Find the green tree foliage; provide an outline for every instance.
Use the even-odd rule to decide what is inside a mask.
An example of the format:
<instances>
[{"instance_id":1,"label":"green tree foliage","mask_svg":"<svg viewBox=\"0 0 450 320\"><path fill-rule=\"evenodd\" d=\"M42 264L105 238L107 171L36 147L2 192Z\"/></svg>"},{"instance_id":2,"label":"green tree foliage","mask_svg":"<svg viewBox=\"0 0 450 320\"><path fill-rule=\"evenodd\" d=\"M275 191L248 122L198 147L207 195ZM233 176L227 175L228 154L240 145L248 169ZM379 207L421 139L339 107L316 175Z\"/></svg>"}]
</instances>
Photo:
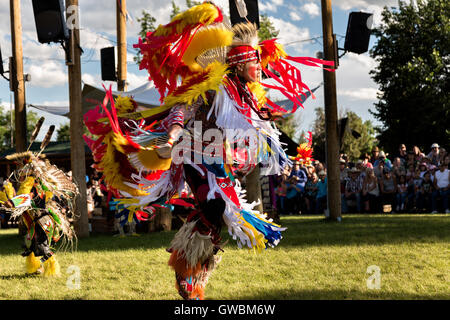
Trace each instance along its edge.
<instances>
[{"instance_id":1,"label":"green tree foliage","mask_svg":"<svg viewBox=\"0 0 450 320\"><path fill-rule=\"evenodd\" d=\"M366 153L370 154L372 148L375 144L377 142L375 138L375 131L371 122L368 120L364 122L362 120L356 113L349 111L346 113L346 117L348 117L347 129L344 134L342 139L341 148L341 152L347 154L350 160L355 161L359 159L363 155ZM359 133L360 137L355 137L352 133L352 131Z\"/></svg>"},{"instance_id":2,"label":"green tree foliage","mask_svg":"<svg viewBox=\"0 0 450 320\"><path fill-rule=\"evenodd\" d=\"M11 129L11 111L7 110L0 106L0 152L7 150L15 146L11 146L11 132L13 136L13 138L15 133L14 124L14 111L12 112L13 116L12 122L13 126L12 132ZM39 119L38 114L32 111L27 111L27 141L30 138L35 126Z\"/></svg>"},{"instance_id":3,"label":"green tree foliage","mask_svg":"<svg viewBox=\"0 0 450 320\"><path fill-rule=\"evenodd\" d=\"M141 39L145 40L147 33L148 32L152 32L155 30L155 26L156 20L151 14L144 10L142 10L142 17L136 19L140 23L141 29L139 35ZM139 65L142 59L142 56L139 49L136 55L133 59Z\"/></svg>"},{"instance_id":4,"label":"green tree foliage","mask_svg":"<svg viewBox=\"0 0 450 320\"><path fill-rule=\"evenodd\" d=\"M265 14L261 14L263 15L260 15L260 27L258 31L259 40L262 41L270 39L275 38L279 35L279 30L276 30L272 22L269 17Z\"/></svg>"},{"instance_id":5,"label":"green tree foliage","mask_svg":"<svg viewBox=\"0 0 450 320\"><path fill-rule=\"evenodd\" d=\"M180 7L177 6L173 0L172 1L171 3L172 7L172 11L170 17L170 19L173 19L177 14L181 12Z\"/></svg>"},{"instance_id":6,"label":"green tree foliage","mask_svg":"<svg viewBox=\"0 0 450 320\"><path fill-rule=\"evenodd\" d=\"M375 138L375 130L372 124L369 120L363 122L361 118L355 113L351 111L346 111L343 116L348 118L347 127L343 136L340 151L343 153L347 154L351 161L356 161L365 153L370 153L372 147L376 144L377 140ZM315 111L316 117L313 123L312 133L314 153L314 159L325 162L326 158L326 145L325 116L324 108L316 108ZM360 137L355 137L352 133L352 130L359 133Z\"/></svg>"},{"instance_id":7,"label":"green tree foliage","mask_svg":"<svg viewBox=\"0 0 450 320\"><path fill-rule=\"evenodd\" d=\"M186 6L189 8L193 7L193 6L201 4L203 2L197 1L186 0Z\"/></svg>"},{"instance_id":8,"label":"green tree foliage","mask_svg":"<svg viewBox=\"0 0 450 320\"><path fill-rule=\"evenodd\" d=\"M296 131L297 128L293 114L292 114L285 117L277 119L275 122L278 129L282 131L290 138L295 141L294 139L297 129Z\"/></svg>"},{"instance_id":9,"label":"green tree foliage","mask_svg":"<svg viewBox=\"0 0 450 320\"><path fill-rule=\"evenodd\" d=\"M60 126L57 130L57 142L63 142L70 141L70 124L68 123L65 124Z\"/></svg>"},{"instance_id":10,"label":"green tree foliage","mask_svg":"<svg viewBox=\"0 0 450 320\"><path fill-rule=\"evenodd\" d=\"M449 76L450 58L450 2L446 0L429 0L427 1L417 1L417 7L400 2L398 10L391 10L385 7L382 13L382 25L374 33L378 40L370 52L371 56L378 62L377 68L371 71L372 77L378 85L381 92L373 114L383 125L382 129L378 127L380 144L390 153L396 152L399 144L404 143L408 146L417 145L423 150L428 150L431 143L448 144L450 140L449 116L450 92Z\"/></svg>"}]
</instances>

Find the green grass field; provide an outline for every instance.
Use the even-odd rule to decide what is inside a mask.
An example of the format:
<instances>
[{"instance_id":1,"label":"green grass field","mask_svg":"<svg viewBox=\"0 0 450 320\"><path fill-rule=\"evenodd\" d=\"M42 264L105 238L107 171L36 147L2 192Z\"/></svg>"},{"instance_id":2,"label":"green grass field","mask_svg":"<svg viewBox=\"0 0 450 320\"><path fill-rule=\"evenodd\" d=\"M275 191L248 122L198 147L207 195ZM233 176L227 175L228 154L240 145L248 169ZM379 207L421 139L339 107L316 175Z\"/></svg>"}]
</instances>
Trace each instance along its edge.
<instances>
[{"instance_id":1,"label":"green grass field","mask_svg":"<svg viewBox=\"0 0 450 320\"><path fill-rule=\"evenodd\" d=\"M341 223L325 222L322 217L312 216L282 217L282 225L288 227L278 247L259 254L238 248L232 238L225 247L221 264L211 277L205 293L207 299L365 299L450 299L449 263L450 215L423 215L345 215ZM0 233L0 299L129 299L133 300L180 299L174 287L174 275L167 265L169 254L165 251L175 232L152 233L123 239L106 235L93 235L89 238L80 240L76 251L57 253L62 275L58 278L45 278L38 276L25 276L23 271L25 258L20 256L22 239L17 233L17 229L2 229ZM369 289L367 283L371 274L367 273L367 268L373 265L378 266L380 271L380 289ZM71 283L68 268L71 264L79 267L81 278L80 289L69 289L67 282ZM229 239L228 235L224 233L224 239Z\"/></svg>"}]
</instances>

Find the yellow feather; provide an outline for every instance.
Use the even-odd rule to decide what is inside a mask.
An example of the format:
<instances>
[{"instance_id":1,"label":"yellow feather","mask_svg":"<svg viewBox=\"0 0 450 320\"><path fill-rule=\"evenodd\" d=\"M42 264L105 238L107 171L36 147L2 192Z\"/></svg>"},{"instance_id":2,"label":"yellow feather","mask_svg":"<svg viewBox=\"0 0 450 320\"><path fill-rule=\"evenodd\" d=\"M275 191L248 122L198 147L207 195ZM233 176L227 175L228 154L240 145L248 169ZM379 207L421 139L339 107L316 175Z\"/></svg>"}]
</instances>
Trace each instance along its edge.
<instances>
[{"instance_id":1,"label":"yellow feather","mask_svg":"<svg viewBox=\"0 0 450 320\"><path fill-rule=\"evenodd\" d=\"M223 47L228 46L232 43L233 37L233 33L231 30L215 28L206 28L196 33L191 42L188 48L184 54L182 59L185 64L194 72L198 72L204 69L197 63L195 59L201 54L208 50L219 47Z\"/></svg>"},{"instance_id":2,"label":"yellow feather","mask_svg":"<svg viewBox=\"0 0 450 320\"><path fill-rule=\"evenodd\" d=\"M260 108L266 105L266 92L263 87L259 82L252 82L248 84L248 86L250 90L255 96L257 99L258 103L258 107Z\"/></svg>"},{"instance_id":3,"label":"yellow feather","mask_svg":"<svg viewBox=\"0 0 450 320\"><path fill-rule=\"evenodd\" d=\"M4 186L4 189L6 194L9 199L13 198L15 196L15 192L14 187L13 187L11 182L7 182Z\"/></svg>"},{"instance_id":4,"label":"yellow feather","mask_svg":"<svg viewBox=\"0 0 450 320\"><path fill-rule=\"evenodd\" d=\"M120 164L115 159L115 153L117 149L116 145L121 146L118 142L114 143L114 139L116 138L120 141L122 140L116 137L114 133L110 132L105 136L104 141L107 147L105 154L99 163L99 167L102 168L105 177L105 181L112 187L116 189L124 191L134 196L142 196L148 194L143 191L134 189L134 188L128 186L123 183L123 176L121 175Z\"/></svg>"},{"instance_id":5,"label":"yellow feather","mask_svg":"<svg viewBox=\"0 0 450 320\"><path fill-rule=\"evenodd\" d=\"M36 272L39 269L40 265L40 261L39 259L35 257L34 253L32 252L31 254L26 257L26 263L25 261L26 267L26 271L28 274L32 274Z\"/></svg>"},{"instance_id":6,"label":"yellow feather","mask_svg":"<svg viewBox=\"0 0 450 320\"><path fill-rule=\"evenodd\" d=\"M215 21L214 20L218 18L219 14L218 9L214 5L207 3L203 3L203 4L195 6L185 11L178 14L172 19L171 23L178 21L180 21L175 25L176 29L176 33L180 34L186 26L191 25L198 23L208 25ZM155 30L154 35L157 36L167 36L173 32L173 27L168 25L164 26L161 25Z\"/></svg>"},{"instance_id":7,"label":"yellow feather","mask_svg":"<svg viewBox=\"0 0 450 320\"><path fill-rule=\"evenodd\" d=\"M167 159L160 158L157 154L156 150L142 150L138 152L137 156L142 165L149 170L164 170L164 171L169 169L171 165L172 160L171 158Z\"/></svg>"},{"instance_id":8,"label":"yellow feather","mask_svg":"<svg viewBox=\"0 0 450 320\"><path fill-rule=\"evenodd\" d=\"M8 199L8 198L5 192L4 191L0 191L0 201L3 203L9 200Z\"/></svg>"},{"instance_id":9,"label":"yellow feather","mask_svg":"<svg viewBox=\"0 0 450 320\"><path fill-rule=\"evenodd\" d=\"M164 103L167 106L172 106L176 104L185 104L190 105L196 101L200 95L206 100L205 92L209 90L215 90L217 91L224 80L224 76L228 73L227 69L227 65L223 64L219 62L213 62L205 69L207 73L208 71L208 76L206 80L200 83L195 84L190 87L187 91L181 94L177 95L171 94L165 98ZM186 78L184 82L189 81L190 78Z\"/></svg>"},{"instance_id":10,"label":"yellow feather","mask_svg":"<svg viewBox=\"0 0 450 320\"><path fill-rule=\"evenodd\" d=\"M44 275L45 277L54 276L59 276L61 275L60 270L60 266L54 255L44 262Z\"/></svg>"},{"instance_id":11,"label":"yellow feather","mask_svg":"<svg viewBox=\"0 0 450 320\"><path fill-rule=\"evenodd\" d=\"M30 176L25 179L25 180L21 185L17 193L17 195L24 194L29 194L34 184L35 179L32 177Z\"/></svg>"}]
</instances>

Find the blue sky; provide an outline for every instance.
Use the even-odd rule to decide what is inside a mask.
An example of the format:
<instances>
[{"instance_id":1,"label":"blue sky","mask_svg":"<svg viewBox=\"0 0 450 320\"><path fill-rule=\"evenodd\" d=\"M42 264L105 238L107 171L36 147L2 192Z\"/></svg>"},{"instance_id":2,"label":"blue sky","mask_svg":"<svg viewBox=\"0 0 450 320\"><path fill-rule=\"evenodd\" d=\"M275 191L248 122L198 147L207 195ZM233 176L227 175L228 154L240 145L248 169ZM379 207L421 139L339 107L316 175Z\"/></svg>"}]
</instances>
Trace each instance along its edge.
<instances>
[{"instance_id":1,"label":"blue sky","mask_svg":"<svg viewBox=\"0 0 450 320\"><path fill-rule=\"evenodd\" d=\"M34 18L30 1L21 1L22 11L24 72L31 75L31 81L26 84L26 103L56 106L69 104L68 92L67 69L64 60L64 53L61 47L55 44L49 45L40 44L37 40ZM316 52L322 50L322 39L303 41L322 36L320 0L259 0L260 13L268 14L276 28L280 30L279 42L285 45L286 52L294 56L315 56ZM82 58L82 67L83 81L90 84L101 86L100 59L100 48L115 45L115 0L98 0L94 1L80 0L81 45L84 51ZM364 120L370 120L375 124L379 124L368 112L376 101L377 86L370 78L369 71L377 65L367 53L359 55L348 53L340 61L340 66L337 72L337 91L339 112L350 110L355 112ZM138 41L139 24L136 20L144 9L151 13L157 20L157 24L168 24L171 10L171 1L157 0L127 0L127 8L131 18L127 24L127 32L129 52L128 73L129 91L147 82L147 74L145 70L140 70L132 60L134 51L131 46ZM396 6L397 0L333 0L333 26L341 47L343 46L349 12L356 11L374 13L375 24L380 23L380 16L383 6ZM0 43L5 71L8 69L8 58L11 54L11 42L9 16L9 6L5 5L0 8ZM314 108L323 106L323 87L316 91L316 99L309 99L305 104L305 109L297 111L296 117L300 130L309 130L314 119ZM322 72L319 68L300 67L304 81L312 88L322 83ZM0 99L4 108L10 108L11 95L8 82L0 77ZM28 108L46 117L45 126L53 124L60 125L69 122L68 118L52 115L32 108ZM229 13L228 0L215 0L216 4L222 7L225 13ZM185 0L174 1L182 10L186 9ZM371 47L375 40L372 36L370 43ZM113 82L113 89L117 88Z\"/></svg>"}]
</instances>

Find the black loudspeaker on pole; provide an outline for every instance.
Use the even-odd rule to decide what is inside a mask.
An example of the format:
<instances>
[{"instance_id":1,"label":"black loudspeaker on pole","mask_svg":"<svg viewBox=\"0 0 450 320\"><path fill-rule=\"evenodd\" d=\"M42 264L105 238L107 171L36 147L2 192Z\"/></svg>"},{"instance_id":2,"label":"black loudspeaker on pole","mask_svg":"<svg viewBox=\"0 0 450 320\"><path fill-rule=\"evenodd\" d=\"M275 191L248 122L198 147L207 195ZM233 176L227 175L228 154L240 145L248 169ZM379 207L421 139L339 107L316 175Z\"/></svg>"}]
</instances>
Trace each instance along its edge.
<instances>
[{"instance_id":1,"label":"black loudspeaker on pole","mask_svg":"<svg viewBox=\"0 0 450 320\"><path fill-rule=\"evenodd\" d=\"M258 29L259 29L260 25L259 13L258 4L258 0L245 0L245 2L247 10L247 20L244 18L240 16L236 5L235 0L229 0L230 12L230 16L231 24L234 25L241 22L245 22L249 21L256 24Z\"/></svg>"},{"instance_id":2,"label":"black loudspeaker on pole","mask_svg":"<svg viewBox=\"0 0 450 320\"><path fill-rule=\"evenodd\" d=\"M362 12L351 12L349 16L344 47L346 51L355 53L359 54L364 53L368 51L369 42L372 28L373 14L366 13Z\"/></svg>"},{"instance_id":3,"label":"black loudspeaker on pole","mask_svg":"<svg viewBox=\"0 0 450 320\"><path fill-rule=\"evenodd\" d=\"M115 47L107 47L101 49L101 70L102 80L105 81L109 80L110 81L117 81L117 77L115 63Z\"/></svg>"},{"instance_id":4,"label":"black loudspeaker on pole","mask_svg":"<svg viewBox=\"0 0 450 320\"><path fill-rule=\"evenodd\" d=\"M69 39L69 32L65 20L65 8L63 0L33 0L32 3L38 39L40 43L60 42Z\"/></svg>"}]
</instances>

